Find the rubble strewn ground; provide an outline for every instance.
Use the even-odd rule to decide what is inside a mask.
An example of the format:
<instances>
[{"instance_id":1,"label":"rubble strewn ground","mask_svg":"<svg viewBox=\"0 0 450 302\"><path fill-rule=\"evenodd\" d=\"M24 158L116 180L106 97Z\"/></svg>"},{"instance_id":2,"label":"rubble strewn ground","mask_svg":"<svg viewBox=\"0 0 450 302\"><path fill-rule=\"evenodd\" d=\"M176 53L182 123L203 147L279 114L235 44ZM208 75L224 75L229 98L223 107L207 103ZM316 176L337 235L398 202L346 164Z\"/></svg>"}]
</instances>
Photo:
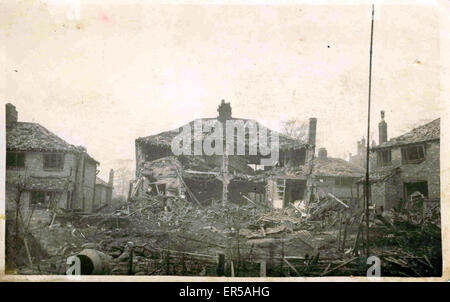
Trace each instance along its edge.
<instances>
[{"instance_id":1,"label":"rubble strewn ground","mask_svg":"<svg viewBox=\"0 0 450 302\"><path fill-rule=\"evenodd\" d=\"M218 255L223 254L225 258L224 276L260 276L261 262L266 263L266 276L366 276L367 267L362 232L362 212L343 206L329 197L319 200L307 206L303 203L295 203L284 209L270 209L258 204L222 204L218 201L207 207L201 207L176 197L148 196L131 202L111 214L88 214L76 212L58 212L50 227L47 223L30 231L35 242L30 246L32 257L30 265L23 247L14 262L18 274L65 274L67 269L66 261L69 256L74 255L85 249L93 249L109 255L109 274L217 276ZM418 209L409 209L380 213L371 213L371 253L382 260L382 276L438 276L442 270L440 220L439 207L428 212ZM12 262L9 253L7 263Z\"/></svg>"}]
</instances>

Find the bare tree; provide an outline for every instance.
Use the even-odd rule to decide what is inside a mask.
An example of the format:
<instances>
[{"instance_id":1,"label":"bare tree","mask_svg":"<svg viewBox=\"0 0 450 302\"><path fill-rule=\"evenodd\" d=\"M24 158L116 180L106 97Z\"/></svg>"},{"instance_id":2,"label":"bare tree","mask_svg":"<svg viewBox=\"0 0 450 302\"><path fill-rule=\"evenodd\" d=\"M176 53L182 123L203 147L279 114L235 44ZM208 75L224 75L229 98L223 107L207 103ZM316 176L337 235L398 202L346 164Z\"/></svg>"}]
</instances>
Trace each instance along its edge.
<instances>
[{"instance_id":1,"label":"bare tree","mask_svg":"<svg viewBox=\"0 0 450 302\"><path fill-rule=\"evenodd\" d=\"M302 140L306 139L308 131L308 124L297 119L293 118L290 119L282 122L281 130L282 134L284 134L292 138Z\"/></svg>"}]
</instances>

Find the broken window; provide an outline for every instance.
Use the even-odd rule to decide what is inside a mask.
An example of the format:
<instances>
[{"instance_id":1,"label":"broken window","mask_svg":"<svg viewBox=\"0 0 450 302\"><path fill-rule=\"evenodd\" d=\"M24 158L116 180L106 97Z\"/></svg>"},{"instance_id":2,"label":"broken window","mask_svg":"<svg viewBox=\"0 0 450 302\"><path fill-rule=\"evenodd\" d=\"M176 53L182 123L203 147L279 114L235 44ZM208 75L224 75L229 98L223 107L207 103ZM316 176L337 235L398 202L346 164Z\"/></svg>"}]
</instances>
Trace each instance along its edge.
<instances>
[{"instance_id":1,"label":"broken window","mask_svg":"<svg viewBox=\"0 0 450 302\"><path fill-rule=\"evenodd\" d=\"M63 169L64 165L64 154L58 153L51 153L47 154L44 154L44 169L61 170Z\"/></svg>"},{"instance_id":2,"label":"broken window","mask_svg":"<svg viewBox=\"0 0 450 302\"><path fill-rule=\"evenodd\" d=\"M387 150L383 150L377 151L377 160L378 166L383 166L390 165L391 163L391 150L389 149Z\"/></svg>"},{"instance_id":3,"label":"broken window","mask_svg":"<svg viewBox=\"0 0 450 302\"><path fill-rule=\"evenodd\" d=\"M25 155L24 153L12 152L7 152L6 163L6 167L9 168L21 168L25 167Z\"/></svg>"},{"instance_id":4,"label":"broken window","mask_svg":"<svg viewBox=\"0 0 450 302\"><path fill-rule=\"evenodd\" d=\"M54 203L56 199L56 192L48 191L32 191L31 194L30 201L30 205L34 206L38 206L47 208L52 206Z\"/></svg>"},{"instance_id":5,"label":"broken window","mask_svg":"<svg viewBox=\"0 0 450 302\"><path fill-rule=\"evenodd\" d=\"M335 185L340 185L351 186L353 183L353 179L348 177L339 177L335 178Z\"/></svg>"},{"instance_id":6,"label":"broken window","mask_svg":"<svg viewBox=\"0 0 450 302\"><path fill-rule=\"evenodd\" d=\"M423 161L425 157L425 149L423 145L418 145L414 146L411 146L403 148L402 149L402 163L417 163Z\"/></svg>"}]
</instances>

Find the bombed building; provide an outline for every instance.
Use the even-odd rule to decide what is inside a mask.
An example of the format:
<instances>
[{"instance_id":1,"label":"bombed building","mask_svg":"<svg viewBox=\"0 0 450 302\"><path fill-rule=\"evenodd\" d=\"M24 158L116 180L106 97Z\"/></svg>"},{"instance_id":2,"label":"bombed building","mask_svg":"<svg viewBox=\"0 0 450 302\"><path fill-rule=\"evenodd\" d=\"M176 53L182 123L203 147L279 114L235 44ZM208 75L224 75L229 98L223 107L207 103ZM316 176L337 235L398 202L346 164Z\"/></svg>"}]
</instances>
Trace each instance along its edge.
<instances>
[{"instance_id":1,"label":"bombed building","mask_svg":"<svg viewBox=\"0 0 450 302\"><path fill-rule=\"evenodd\" d=\"M208 204L215 200L223 200L224 194L233 202L250 202L263 204L276 208L282 208L295 201L311 198L311 194L319 194L334 193L342 198L357 197L355 180L363 175L363 170L343 160L326 157L326 150L321 150L317 159L315 154L317 118L310 118L307 140L297 140L272 130L266 128L257 121L232 117L230 104L222 102L218 110L219 116L215 118L197 119L177 129L146 137L136 138L136 180L131 191L131 196L156 195L185 197L193 202ZM225 156L205 150L196 153L196 145L201 147L210 146L211 137L224 130L229 131L219 139L221 143L213 142L212 147L221 151L231 141L233 145L230 152ZM184 150L195 151L190 153L174 154L173 142L185 131ZM231 121L233 126L231 136L228 128L221 127L218 131L216 125ZM269 158L273 156L273 152L279 155L271 163ZM261 133L263 129L267 130L267 137ZM241 152L233 152L240 148ZM278 140L276 145L274 137ZM200 127L201 131L195 131ZM222 146L214 146L215 143Z\"/></svg>"}]
</instances>

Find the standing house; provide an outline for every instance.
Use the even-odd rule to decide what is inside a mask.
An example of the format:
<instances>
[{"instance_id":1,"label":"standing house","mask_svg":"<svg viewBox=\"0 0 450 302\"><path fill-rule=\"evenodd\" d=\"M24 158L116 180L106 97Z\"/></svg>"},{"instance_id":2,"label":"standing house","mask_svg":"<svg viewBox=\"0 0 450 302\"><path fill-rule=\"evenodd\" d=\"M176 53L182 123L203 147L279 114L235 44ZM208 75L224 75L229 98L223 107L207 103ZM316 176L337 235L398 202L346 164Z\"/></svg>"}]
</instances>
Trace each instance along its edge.
<instances>
[{"instance_id":1,"label":"standing house","mask_svg":"<svg viewBox=\"0 0 450 302\"><path fill-rule=\"evenodd\" d=\"M222 102L218 110L219 118L207 118L195 120L177 129L146 137L137 138L135 142L136 152L136 178L132 192L133 196L141 196L147 194L179 195L207 204L212 200L222 200L222 182L221 175L223 159L221 155L208 155L204 153L197 155L175 155L171 149L172 142L185 128L193 130L199 124L203 125L200 138L196 132L192 132L190 136L190 145L194 146L196 140L202 144L213 131L213 125L219 121L231 120L245 125L244 142L245 155L228 155L228 170L231 179L228 184L228 198L234 202L247 202L247 199L277 207L268 188L276 181L267 177L266 172L272 168L271 166L260 166L261 155L250 155L249 149L259 144L259 134L254 141L250 134L250 128L254 126L257 133L265 127L253 120L235 118L231 117L231 108L228 103ZM282 167L297 167L305 164L314 152L315 132L316 118L311 118L310 123L310 131L314 137L307 143L279 134L279 158L277 166ZM291 194L303 195L306 185L306 177L290 179L289 186L295 186ZM234 130L233 137L236 145L238 138L238 130ZM269 137L275 131L268 129Z\"/></svg>"},{"instance_id":2,"label":"standing house","mask_svg":"<svg viewBox=\"0 0 450 302\"><path fill-rule=\"evenodd\" d=\"M22 207L27 210L34 205L42 207L54 207L70 209L79 209L90 212L94 209L95 184L98 162L89 155L84 147L75 147L37 123L19 122L16 107L8 103L6 109L6 210L12 210L15 206L19 187L23 188L20 201Z\"/></svg>"},{"instance_id":3,"label":"standing house","mask_svg":"<svg viewBox=\"0 0 450 302\"><path fill-rule=\"evenodd\" d=\"M97 209L111 204L112 196L113 193L114 171L112 168L110 171L109 177L109 181L107 182L103 181L100 177L96 177L95 191L95 208Z\"/></svg>"},{"instance_id":4,"label":"standing house","mask_svg":"<svg viewBox=\"0 0 450 302\"><path fill-rule=\"evenodd\" d=\"M412 193L419 192L425 196L427 200L436 201L440 200L440 118L436 119L428 123L418 127L402 135L389 140L387 138L387 125L384 119L384 113L382 110L379 126L379 145L370 149L376 154L377 162L376 167L370 169L370 197L371 203L378 207L382 207L387 210L400 205L402 200L409 200ZM363 192L363 182L360 182L361 192Z\"/></svg>"}]
</instances>

